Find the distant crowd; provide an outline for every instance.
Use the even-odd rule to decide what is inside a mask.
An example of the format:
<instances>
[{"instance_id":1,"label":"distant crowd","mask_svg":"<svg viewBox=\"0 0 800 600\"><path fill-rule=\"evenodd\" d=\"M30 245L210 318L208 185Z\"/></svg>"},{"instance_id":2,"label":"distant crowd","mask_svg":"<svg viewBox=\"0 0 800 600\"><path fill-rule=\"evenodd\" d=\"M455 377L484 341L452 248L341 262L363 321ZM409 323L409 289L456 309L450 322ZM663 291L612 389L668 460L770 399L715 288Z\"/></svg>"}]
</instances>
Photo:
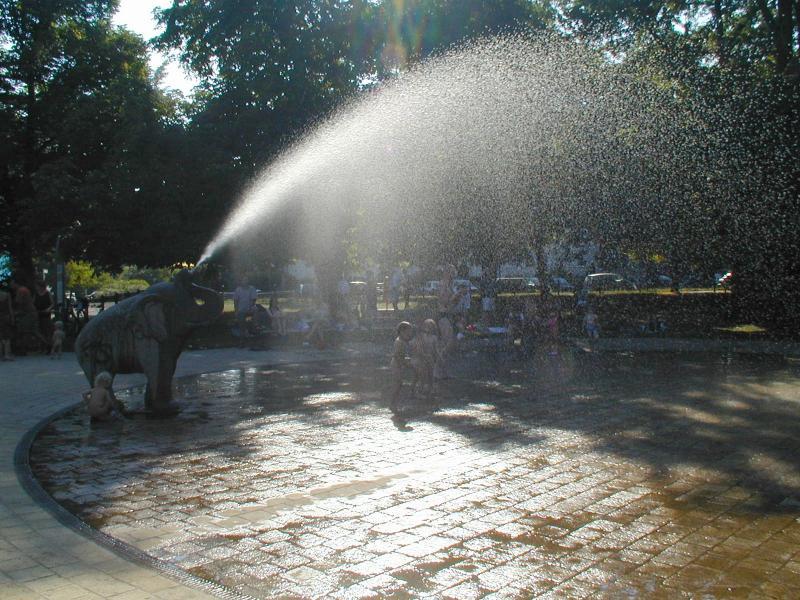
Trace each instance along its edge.
<instances>
[{"instance_id":1,"label":"distant crowd","mask_svg":"<svg viewBox=\"0 0 800 600\"><path fill-rule=\"evenodd\" d=\"M403 401L403 389L408 385L408 396L414 401L422 399L429 408L435 405L435 381L451 378L451 357L458 341L471 331L484 334L497 334L505 337L508 348L529 357L537 350L556 357L560 352L562 315L558 304L546 295L528 296L513 302L501 325L497 325L496 304L496 289L490 280L484 282L481 290L481 315L479 323L468 324L466 318L470 306L464 302L472 295L468 287L454 285L455 271L454 267L446 267L438 287L435 319L419 316L417 325L405 320L398 324L390 362L391 382L389 389L389 405L394 416L402 416L408 403ZM600 334L599 319L593 308L588 305L581 308L582 327L588 337L597 339Z\"/></svg>"},{"instance_id":2,"label":"distant crowd","mask_svg":"<svg viewBox=\"0 0 800 600\"><path fill-rule=\"evenodd\" d=\"M53 358L60 358L65 337L64 325L62 321L54 319L54 311L55 307L53 297L44 281L37 281L32 290L12 279L6 289L0 289L0 354L3 362L15 360L12 351L12 341L26 352L31 351L49 355Z\"/></svg>"}]
</instances>

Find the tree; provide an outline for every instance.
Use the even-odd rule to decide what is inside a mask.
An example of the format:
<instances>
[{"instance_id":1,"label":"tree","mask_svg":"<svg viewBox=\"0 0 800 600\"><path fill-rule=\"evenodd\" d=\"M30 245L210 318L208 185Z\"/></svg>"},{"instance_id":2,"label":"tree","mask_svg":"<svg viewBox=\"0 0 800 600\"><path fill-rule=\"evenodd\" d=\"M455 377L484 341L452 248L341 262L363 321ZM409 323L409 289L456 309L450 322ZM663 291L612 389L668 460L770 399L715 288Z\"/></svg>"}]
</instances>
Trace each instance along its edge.
<instances>
[{"instance_id":1,"label":"tree","mask_svg":"<svg viewBox=\"0 0 800 600\"><path fill-rule=\"evenodd\" d=\"M800 47L800 6L794 0L703 0L699 2L652 0L641 2L619 2L611 0L559 0L563 25L578 34L587 36L618 49L630 48L634 44L643 42L667 48L673 53L682 45L693 46L698 58L712 59L713 63L724 66L734 63L758 64L779 75L797 77L800 73L798 62Z\"/></svg>"},{"instance_id":2,"label":"tree","mask_svg":"<svg viewBox=\"0 0 800 600\"><path fill-rule=\"evenodd\" d=\"M32 279L34 257L47 254L60 235L67 252L80 256L88 255L102 262L114 262L113 249L131 235L133 215L142 211L135 196L143 161L154 132L159 128L158 97L149 78L146 46L140 38L126 31L112 28L108 21L119 3L115 0L30 0L23 2L4 0L0 4L0 133L3 168L0 177L0 244L10 251L23 274Z\"/></svg>"},{"instance_id":3,"label":"tree","mask_svg":"<svg viewBox=\"0 0 800 600\"><path fill-rule=\"evenodd\" d=\"M389 74L433 55L478 38L516 31L541 30L554 21L555 13L551 4L543 1L519 0L412 0L405 2L386 0L379 3L373 29L376 33L376 66L379 75Z\"/></svg>"}]
</instances>

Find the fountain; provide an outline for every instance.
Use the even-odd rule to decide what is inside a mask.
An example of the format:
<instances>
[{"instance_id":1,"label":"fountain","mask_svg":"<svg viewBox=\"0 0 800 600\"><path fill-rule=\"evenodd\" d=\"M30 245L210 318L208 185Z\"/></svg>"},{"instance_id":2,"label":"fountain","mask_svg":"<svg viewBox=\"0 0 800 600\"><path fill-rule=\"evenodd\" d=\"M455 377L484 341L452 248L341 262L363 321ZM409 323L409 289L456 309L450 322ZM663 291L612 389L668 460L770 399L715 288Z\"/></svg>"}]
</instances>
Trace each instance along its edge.
<instances>
[{"instance_id":1,"label":"fountain","mask_svg":"<svg viewBox=\"0 0 800 600\"><path fill-rule=\"evenodd\" d=\"M294 354L290 360L243 368L238 360L224 371L178 380L178 396L189 401L174 420L150 420L88 431L83 412L65 413L43 429L31 452L34 472L46 488L88 524L157 561L240 594L261 597L480 597L494 593L527 598L549 591L568 597L666 594L787 596L800 571L795 555L800 532L798 362L782 356L769 357L564 351L525 362L503 352L470 355L441 392L439 409L400 429L387 417L385 347L371 353ZM317 261L332 255L350 229L369 252L385 245L443 259L481 250L508 255L572 226L611 236L651 236L656 244L686 227L707 224L699 196L712 194L722 204L757 180L743 161L727 161L737 144L705 126L705 109L659 83L654 74L608 62L590 50L556 39L513 36L484 40L436 58L356 100L296 142L255 181L199 261L205 262L224 249L254 253L277 231Z\"/></svg>"}]
</instances>

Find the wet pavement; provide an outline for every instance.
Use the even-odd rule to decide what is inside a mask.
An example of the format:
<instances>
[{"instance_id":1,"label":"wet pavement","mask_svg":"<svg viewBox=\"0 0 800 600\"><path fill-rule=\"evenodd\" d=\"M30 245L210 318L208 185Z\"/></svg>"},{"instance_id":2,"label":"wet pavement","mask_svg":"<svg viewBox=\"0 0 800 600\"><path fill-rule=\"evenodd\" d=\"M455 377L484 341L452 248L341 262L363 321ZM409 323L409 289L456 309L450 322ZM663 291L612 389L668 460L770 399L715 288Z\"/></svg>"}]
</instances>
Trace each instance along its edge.
<instances>
[{"instance_id":1,"label":"wet pavement","mask_svg":"<svg viewBox=\"0 0 800 600\"><path fill-rule=\"evenodd\" d=\"M441 383L435 409L407 397L405 420L392 419L382 395L388 375L381 360L368 356L313 363L253 367L181 379L177 391L183 411L171 420L148 420L141 416L122 423L91 427L81 411L63 416L43 431L30 455L36 476L57 501L94 527L193 574L254 597L528 597L551 594L560 597L675 597L681 594L714 597L794 597L800 582L800 363L795 359L693 354L599 353L574 351L521 363L503 355L477 354L465 357L454 379ZM140 401L140 392L120 395L132 405Z\"/></svg>"}]
</instances>

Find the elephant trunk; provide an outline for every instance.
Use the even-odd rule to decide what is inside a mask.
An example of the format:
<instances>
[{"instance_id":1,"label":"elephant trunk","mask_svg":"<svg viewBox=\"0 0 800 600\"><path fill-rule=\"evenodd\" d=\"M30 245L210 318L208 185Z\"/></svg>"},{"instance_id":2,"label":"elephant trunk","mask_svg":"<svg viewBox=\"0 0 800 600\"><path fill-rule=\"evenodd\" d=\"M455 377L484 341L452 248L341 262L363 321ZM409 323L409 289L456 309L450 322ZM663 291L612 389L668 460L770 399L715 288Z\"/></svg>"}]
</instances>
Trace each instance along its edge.
<instances>
[{"instance_id":1,"label":"elephant trunk","mask_svg":"<svg viewBox=\"0 0 800 600\"><path fill-rule=\"evenodd\" d=\"M190 291L192 298L196 301L200 301L202 304L195 303L187 321L190 326L199 326L208 324L214 321L222 314L224 307L224 302L223 295L211 289L195 284L191 284Z\"/></svg>"}]
</instances>

